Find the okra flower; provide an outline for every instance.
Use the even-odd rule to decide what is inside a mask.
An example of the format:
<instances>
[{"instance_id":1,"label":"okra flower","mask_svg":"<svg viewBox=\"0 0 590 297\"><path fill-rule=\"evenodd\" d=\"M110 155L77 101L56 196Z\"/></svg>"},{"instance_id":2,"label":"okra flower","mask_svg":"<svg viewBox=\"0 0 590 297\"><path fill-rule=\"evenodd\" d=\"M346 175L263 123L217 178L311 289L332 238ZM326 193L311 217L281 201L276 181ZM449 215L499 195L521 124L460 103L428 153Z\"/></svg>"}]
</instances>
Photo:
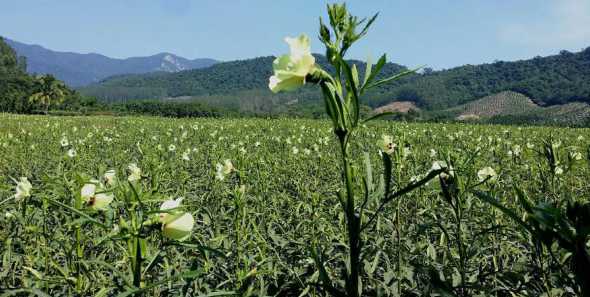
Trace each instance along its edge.
<instances>
[{"instance_id":1,"label":"okra flower","mask_svg":"<svg viewBox=\"0 0 590 297\"><path fill-rule=\"evenodd\" d=\"M81 196L86 202L87 206L93 209L98 210L103 210L107 208L109 204L113 201L114 197L112 193L105 193L104 190L105 190L103 186L99 184L97 180L91 180L90 183L86 183L81 190Z\"/></svg>"},{"instance_id":2,"label":"okra flower","mask_svg":"<svg viewBox=\"0 0 590 297\"><path fill-rule=\"evenodd\" d=\"M108 186L112 186L116 184L116 171L112 169L107 171L106 171L104 175L104 179L106 183Z\"/></svg>"},{"instance_id":3,"label":"okra flower","mask_svg":"<svg viewBox=\"0 0 590 297\"><path fill-rule=\"evenodd\" d=\"M449 172L448 173L448 174L445 172L441 172L438 176L444 179L450 178L448 177L450 176L454 176L454 170L451 166L450 168L445 161L443 161L437 160L439 161L434 161L432 166L431 169L433 171L444 169Z\"/></svg>"},{"instance_id":4,"label":"okra flower","mask_svg":"<svg viewBox=\"0 0 590 297\"><path fill-rule=\"evenodd\" d=\"M71 158L73 158L77 156L77 153L75 149L71 148L67 151L67 156Z\"/></svg>"},{"instance_id":5,"label":"okra flower","mask_svg":"<svg viewBox=\"0 0 590 297\"><path fill-rule=\"evenodd\" d=\"M269 87L273 93L277 93L281 91L292 91L304 85L305 83L306 76L314 70L315 66L315 59L310 50L310 40L308 36L303 34L295 38L286 37L285 40L290 46L290 54L281 56L275 59L273 63L273 67L274 75L269 78Z\"/></svg>"},{"instance_id":6,"label":"okra flower","mask_svg":"<svg viewBox=\"0 0 590 297\"><path fill-rule=\"evenodd\" d=\"M62 147L66 147L69 146L69 142L67 138L63 137L60 142L60 143Z\"/></svg>"},{"instance_id":7,"label":"okra flower","mask_svg":"<svg viewBox=\"0 0 590 297\"><path fill-rule=\"evenodd\" d=\"M31 196L32 185L26 177L21 177L19 181L18 181L15 189L16 193L14 197L17 201Z\"/></svg>"},{"instance_id":8,"label":"okra flower","mask_svg":"<svg viewBox=\"0 0 590 297\"><path fill-rule=\"evenodd\" d=\"M385 154L391 155L394 151L396 147L396 145L393 141L393 137L389 135L383 135L381 140L378 141L378 144L382 152L387 153Z\"/></svg>"},{"instance_id":9,"label":"okra flower","mask_svg":"<svg viewBox=\"0 0 590 297\"><path fill-rule=\"evenodd\" d=\"M130 182L140 181L142 172L141 169L134 163L133 163L128 166L129 173L128 180Z\"/></svg>"},{"instance_id":10,"label":"okra flower","mask_svg":"<svg viewBox=\"0 0 590 297\"><path fill-rule=\"evenodd\" d=\"M484 167L486 168L480 169L477 173L480 183L486 180L492 182L496 181L497 177L497 174L493 168L489 167Z\"/></svg>"},{"instance_id":11,"label":"okra flower","mask_svg":"<svg viewBox=\"0 0 590 297\"><path fill-rule=\"evenodd\" d=\"M564 171L562 167L558 166L556 167L555 167L554 171L555 175L560 175L564 173Z\"/></svg>"},{"instance_id":12,"label":"okra flower","mask_svg":"<svg viewBox=\"0 0 590 297\"><path fill-rule=\"evenodd\" d=\"M186 240L190 235L194 226L194 218L189 212L180 212L176 210L180 205L182 201L182 197L174 200L168 200L162 203L160 210L167 211L159 214L159 219L162 224L163 235L169 238L180 241Z\"/></svg>"},{"instance_id":13,"label":"okra flower","mask_svg":"<svg viewBox=\"0 0 590 297\"><path fill-rule=\"evenodd\" d=\"M219 163L216 164L216 179L223 181L225 177L225 176L229 174L235 170L235 168L232 163L230 159L226 159L223 165Z\"/></svg>"}]
</instances>

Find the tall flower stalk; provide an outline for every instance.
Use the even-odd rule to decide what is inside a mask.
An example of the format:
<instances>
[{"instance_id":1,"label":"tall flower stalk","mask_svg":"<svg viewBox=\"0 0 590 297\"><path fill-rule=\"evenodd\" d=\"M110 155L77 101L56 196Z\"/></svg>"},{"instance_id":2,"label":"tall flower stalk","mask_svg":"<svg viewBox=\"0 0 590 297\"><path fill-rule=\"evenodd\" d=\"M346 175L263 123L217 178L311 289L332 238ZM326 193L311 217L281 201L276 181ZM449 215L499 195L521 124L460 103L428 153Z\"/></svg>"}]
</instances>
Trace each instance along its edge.
<instances>
[{"instance_id":1,"label":"tall flower stalk","mask_svg":"<svg viewBox=\"0 0 590 297\"><path fill-rule=\"evenodd\" d=\"M367 62L364 75L361 80L357 66L345 60L345 55L352 45L366 35L370 27L376 19L377 15L367 19L360 19L349 14L344 4L335 4L327 6L330 28L320 19L320 40L326 48L326 56L333 69L330 73L314 63L315 59L311 54L309 38L304 35L294 38L285 38L291 49L291 54L278 57L273 64L274 75L269 79L269 88L274 92L295 90L308 82L318 84L322 91L327 113L333 125L333 130L339 143L342 171L343 188L337 194L345 218L348 243L348 255L343 268L344 289L335 287L317 251L312 252L319 270L323 289L335 296L345 296L354 297L361 296L363 290L361 286L362 268L361 264L363 247L362 234L370 226L389 203L421 186L442 172L444 168L430 172L422 179L395 190L391 182L392 161L387 152L381 154L384 165L384 187L377 187L372 184L371 170L367 170L366 176L362 177L353 169L353 161L350 144L358 127L385 114L379 114L364 120L360 118L360 99L369 89L391 82L414 72L414 70L408 70L391 77L378 79L380 71L386 62L386 55L382 56L375 65ZM383 197L376 208L370 211L371 215L364 217L370 195ZM367 168L371 168L369 158L366 158ZM354 185L357 180L362 180L362 185Z\"/></svg>"}]
</instances>

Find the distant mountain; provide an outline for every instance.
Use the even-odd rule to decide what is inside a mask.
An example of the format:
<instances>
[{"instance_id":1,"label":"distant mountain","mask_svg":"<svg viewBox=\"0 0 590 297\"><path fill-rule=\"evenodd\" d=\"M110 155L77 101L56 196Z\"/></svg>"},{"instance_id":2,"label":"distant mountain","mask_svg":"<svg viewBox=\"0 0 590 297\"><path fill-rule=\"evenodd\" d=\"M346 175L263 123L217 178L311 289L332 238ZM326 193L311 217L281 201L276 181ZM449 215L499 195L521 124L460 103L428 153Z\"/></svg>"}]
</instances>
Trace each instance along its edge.
<instances>
[{"instance_id":1,"label":"distant mountain","mask_svg":"<svg viewBox=\"0 0 590 297\"><path fill-rule=\"evenodd\" d=\"M22 43L8 39L4 39L16 52L20 56L26 57L27 63L27 69L29 73L51 74L64 81L69 85L73 87L78 87L87 85L98 82L107 77L124 74L135 74L155 72L172 72L209 67L218 62L212 59L200 59L190 60L168 53L161 53L156 55L145 57L135 57L124 59L119 59L111 58L98 54L83 54L68 52L59 52L50 50L38 45L31 45Z\"/></svg>"}]
</instances>

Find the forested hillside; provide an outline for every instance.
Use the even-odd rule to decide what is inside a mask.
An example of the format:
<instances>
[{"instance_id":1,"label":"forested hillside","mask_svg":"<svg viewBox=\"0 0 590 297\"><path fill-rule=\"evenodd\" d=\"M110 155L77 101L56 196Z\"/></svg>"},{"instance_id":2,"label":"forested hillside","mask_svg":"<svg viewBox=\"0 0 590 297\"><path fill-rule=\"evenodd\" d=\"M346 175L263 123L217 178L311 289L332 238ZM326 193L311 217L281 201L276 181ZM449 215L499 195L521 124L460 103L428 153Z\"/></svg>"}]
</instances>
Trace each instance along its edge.
<instances>
[{"instance_id":1,"label":"forested hillside","mask_svg":"<svg viewBox=\"0 0 590 297\"><path fill-rule=\"evenodd\" d=\"M265 93L271 94L267 87L269 78L272 74L272 63L275 57L269 56L251 59L220 63L204 69L198 69L173 73L156 73L140 75L128 75L116 76L106 79L99 83L80 89L83 93L95 96L107 101L115 101L133 99L160 98L188 96L200 96L223 95L229 97L241 92L259 90ZM391 75L407 69L403 66L388 62L382 72L382 76ZM297 92L292 96L301 97L303 93L306 100L310 98L319 99L319 92L314 88L313 90L305 89ZM316 55L316 62L324 68L330 69L324 56ZM354 61L360 66L364 67L364 62Z\"/></svg>"},{"instance_id":2,"label":"forested hillside","mask_svg":"<svg viewBox=\"0 0 590 297\"><path fill-rule=\"evenodd\" d=\"M479 65L468 65L440 71L433 71L427 68L419 73L390 85L384 85L367 96L366 104L373 107L384 105L393 101L414 101L419 107L429 110L439 110L462 104L504 91L515 91L528 96L539 105L552 105L578 101L590 103L590 48L577 53L563 51L557 55L512 62L499 62ZM259 90L258 94L270 97L270 93L267 89L267 80L271 73L273 57L264 57L247 60L221 63L208 68L174 73L161 73L145 75L129 75L110 78L81 90L86 94L93 95L106 101L187 96L193 97L218 96L235 99L238 93L246 91ZM320 99L318 92L305 89L291 95L295 99L306 102ZM388 63L385 68L384 75L396 73L407 68L396 64ZM325 67L325 57L317 56L319 64ZM364 69L363 63L358 62L359 66Z\"/></svg>"},{"instance_id":3,"label":"forested hillside","mask_svg":"<svg viewBox=\"0 0 590 297\"><path fill-rule=\"evenodd\" d=\"M14 111L21 112L25 112L29 110L28 98L32 93L34 78L26 74L26 63L24 59L18 59L13 49L0 38L0 112Z\"/></svg>"},{"instance_id":4,"label":"forested hillside","mask_svg":"<svg viewBox=\"0 0 590 297\"><path fill-rule=\"evenodd\" d=\"M465 103L486 96L509 90L524 94L540 105L552 105L578 101L590 102L590 47L580 53L572 53L564 51L557 55L542 58L538 57L528 60L513 62L499 62L474 66L468 65L447 70L428 73L415 77L400 86L392 86L383 93L404 91L410 94L417 103L430 109L437 109L449 107Z\"/></svg>"},{"instance_id":5,"label":"forested hillside","mask_svg":"<svg viewBox=\"0 0 590 297\"><path fill-rule=\"evenodd\" d=\"M0 37L0 112L11 112L22 113L43 112L47 113L50 107L57 106L61 109L66 109L79 108L81 104L91 104L95 101L83 97L78 93L70 89L61 81L50 75L44 75L32 76L27 73L27 66L26 59L17 56L16 52Z\"/></svg>"}]
</instances>

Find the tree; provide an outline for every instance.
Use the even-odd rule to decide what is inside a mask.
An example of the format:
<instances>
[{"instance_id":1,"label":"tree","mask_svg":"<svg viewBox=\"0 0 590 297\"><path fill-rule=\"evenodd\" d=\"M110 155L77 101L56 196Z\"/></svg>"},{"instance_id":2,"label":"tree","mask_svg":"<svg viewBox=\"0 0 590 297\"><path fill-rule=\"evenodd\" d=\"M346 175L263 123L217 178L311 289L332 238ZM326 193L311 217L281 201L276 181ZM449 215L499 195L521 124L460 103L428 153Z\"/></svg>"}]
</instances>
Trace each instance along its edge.
<instances>
[{"instance_id":1,"label":"tree","mask_svg":"<svg viewBox=\"0 0 590 297\"><path fill-rule=\"evenodd\" d=\"M70 92L63 82L56 79L51 75L45 75L37 77L36 83L38 91L34 93L29 97L29 101L35 103L43 105L45 114L48 114L48 111L51 104L58 104L62 103Z\"/></svg>"}]
</instances>

